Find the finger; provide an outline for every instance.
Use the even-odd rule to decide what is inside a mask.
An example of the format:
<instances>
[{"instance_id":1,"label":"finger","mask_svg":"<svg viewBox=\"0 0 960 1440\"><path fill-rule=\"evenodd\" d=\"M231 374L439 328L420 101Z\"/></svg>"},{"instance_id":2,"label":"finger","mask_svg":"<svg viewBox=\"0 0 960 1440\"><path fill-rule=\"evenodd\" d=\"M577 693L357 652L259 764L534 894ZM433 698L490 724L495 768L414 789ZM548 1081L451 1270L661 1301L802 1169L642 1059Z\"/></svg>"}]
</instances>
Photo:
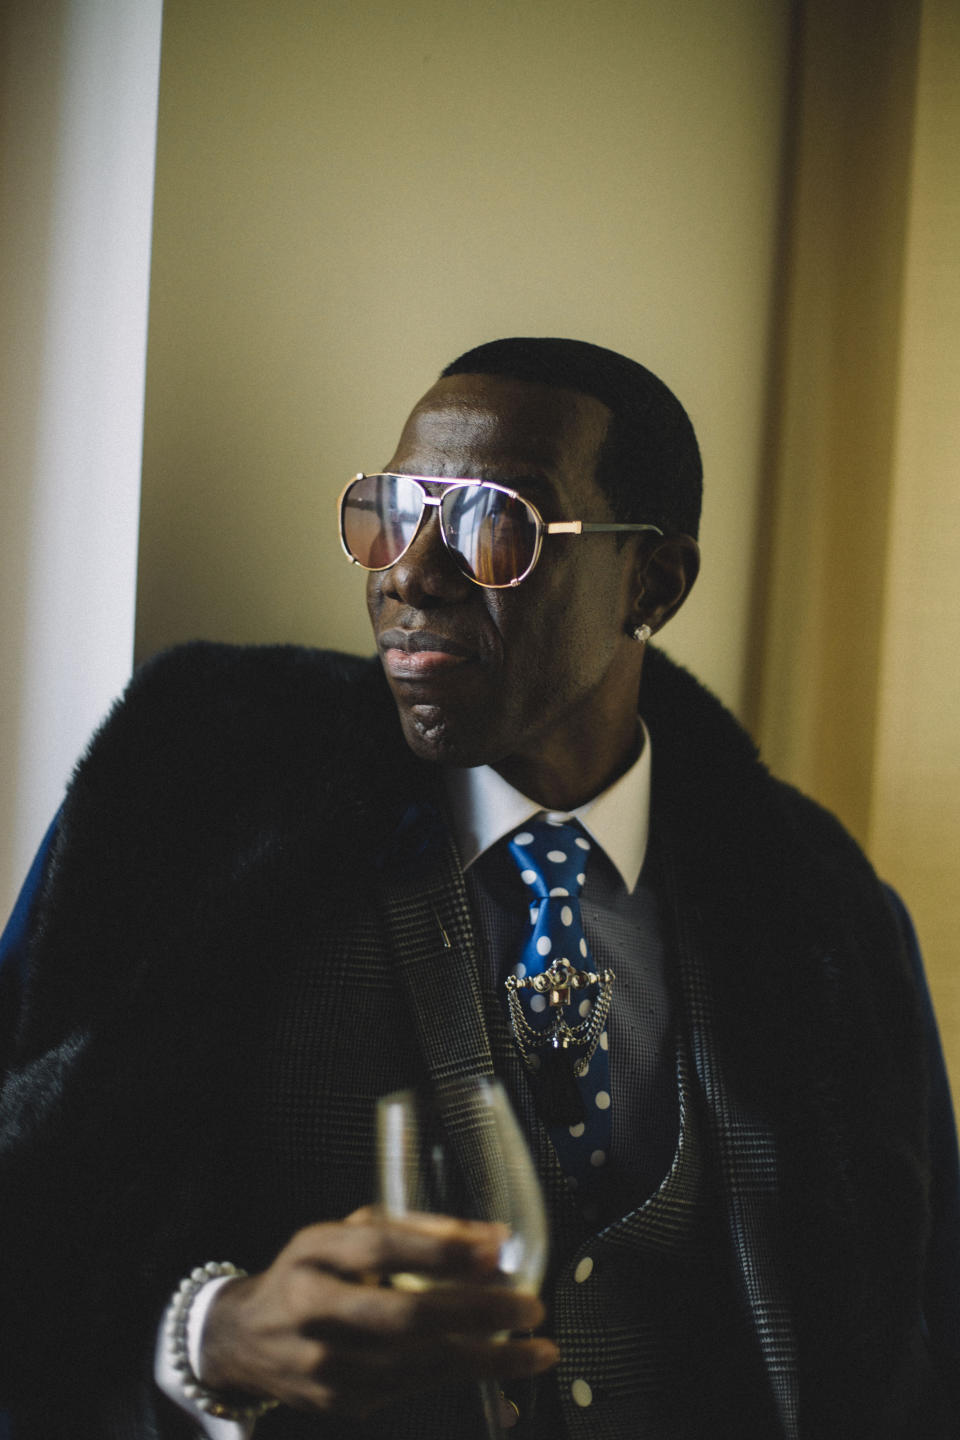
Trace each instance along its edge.
<instances>
[{"instance_id":1,"label":"finger","mask_svg":"<svg viewBox=\"0 0 960 1440\"><path fill-rule=\"evenodd\" d=\"M389 1215L381 1206L369 1205L352 1212L341 1223L352 1227L363 1226L378 1227L400 1235L412 1234L463 1242L467 1244L501 1242L510 1234L509 1226L503 1222L466 1218L429 1212L410 1211L404 1216ZM324 1225L309 1228L301 1234L308 1234L311 1229L325 1229Z\"/></svg>"},{"instance_id":2,"label":"finger","mask_svg":"<svg viewBox=\"0 0 960 1440\"><path fill-rule=\"evenodd\" d=\"M496 1378L505 1381L532 1377L554 1366L559 1358L559 1352L554 1342L545 1337L501 1341L483 1340L468 1336L450 1335L441 1339L442 1360L446 1373L458 1381ZM433 1388L437 1382L436 1363L420 1351L419 1360L413 1359L410 1365L411 1377L417 1388Z\"/></svg>"},{"instance_id":3,"label":"finger","mask_svg":"<svg viewBox=\"0 0 960 1440\"><path fill-rule=\"evenodd\" d=\"M375 1205L365 1205L345 1216L342 1223L348 1225L367 1224L379 1219L382 1213Z\"/></svg>"},{"instance_id":4,"label":"finger","mask_svg":"<svg viewBox=\"0 0 960 1440\"><path fill-rule=\"evenodd\" d=\"M319 1344L314 1372L292 1384L283 1400L296 1406L358 1418L409 1394L492 1378L504 1381L531 1377L553 1366L559 1355L552 1341L541 1338L498 1343L447 1336L427 1346L410 1344L361 1347Z\"/></svg>"},{"instance_id":5,"label":"finger","mask_svg":"<svg viewBox=\"0 0 960 1440\"><path fill-rule=\"evenodd\" d=\"M439 1236L450 1235L462 1235L468 1238L483 1236L491 1232L504 1236L509 1233L509 1227L501 1222L467 1218L430 1212L410 1211L403 1217L389 1215L381 1206L371 1204L361 1207L347 1215L340 1223L348 1225L376 1224L393 1225L399 1230L414 1230ZM324 1229L324 1224L311 1227L299 1233L306 1234L312 1229Z\"/></svg>"},{"instance_id":6,"label":"finger","mask_svg":"<svg viewBox=\"0 0 960 1440\"><path fill-rule=\"evenodd\" d=\"M419 1216L401 1220L374 1219L316 1225L299 1232L288 1248L286 1257L295 1263L329 1269L348 1276L383 1275L398 1271L419 1272L446 1277L492 1274L497 1268L500 1246L508 1232L505 1226L434 1216Z\"/></svg>"},{"instance_id":7,"label":"finger","mask_svg":"<svg viewBox=\"0 0 960 1440\"><path fill-rule=\"evenodd\" d=\"M318 1335L349 1333L378 1337L432 1336L450 1334L488 1336L495 1333L535 1329L544 1320L544 1307L536 1296L492 1285L460 1284L414 1292L360 1286L326 1274L317 1275L312 1291L309 1282L310 1271L305 1273L298 1291L297 1306L303 1333Z\"/></svg>"},{"instance_id":8,"label":"finger","mask_svg":"<svg viewBox=\"0 0 960 1440\"><path fill-rule=\"evenodd\" d=\"M366 1381L377 1386L392 1384L397 1393L449 1385L495 1377L504 1380L528 1378L553 1366L560 1356L555 1343L544 1337L500 1341L452 1335L439 1337L429 1344L337 1349L322 1362L318 1372L326 1381L336 1377L337 1383Z\"/></svg>"}]
</instances>

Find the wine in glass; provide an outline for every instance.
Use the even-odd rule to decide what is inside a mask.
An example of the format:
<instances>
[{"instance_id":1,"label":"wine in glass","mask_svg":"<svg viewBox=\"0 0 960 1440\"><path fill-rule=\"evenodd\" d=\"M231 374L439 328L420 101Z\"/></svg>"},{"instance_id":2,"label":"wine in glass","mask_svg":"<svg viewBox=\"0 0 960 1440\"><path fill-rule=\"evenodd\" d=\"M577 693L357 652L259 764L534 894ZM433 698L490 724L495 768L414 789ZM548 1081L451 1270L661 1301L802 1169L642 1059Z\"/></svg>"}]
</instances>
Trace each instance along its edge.
<instances>
[{"instance_id":1,"label":"wine in glass","mask_svg":"<svg viewBox=\"0 0 960 1440\"><path fill-rule=\"evenodd\" d=\"M527 1145L501 1083L490 1076L472 1076L449 1081L430 1091L408 1089L385 1096L378 1102L377 1127L380 1201L385 1212L397 1219L417 1213L442 1214L499 1223L506 1229L492 1282L536 1294L542 1281L548 1250L548 1228L541 1188ZM495 1380L479 1382L489 1440L500 1440L499 1389ZM391 1282L401 1288L422 1289L438 1282L426 1275L394 1274Z\"/></svg>"}]
</instances>

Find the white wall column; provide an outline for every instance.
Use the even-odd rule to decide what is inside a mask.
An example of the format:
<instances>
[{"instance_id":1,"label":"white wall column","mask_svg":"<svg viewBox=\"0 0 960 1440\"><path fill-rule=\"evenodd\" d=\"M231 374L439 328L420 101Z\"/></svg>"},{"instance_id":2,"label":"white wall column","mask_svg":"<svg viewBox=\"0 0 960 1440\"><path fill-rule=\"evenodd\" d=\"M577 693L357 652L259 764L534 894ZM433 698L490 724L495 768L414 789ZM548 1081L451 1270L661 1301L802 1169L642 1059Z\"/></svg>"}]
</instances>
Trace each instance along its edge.
<instances>
[{"instance_id":1,"label":"white wall column","mask_svg":"<svg viewBox=\"0 0 960 1440\"><path fill-rule=\"evenodd\" d=\"M162 0L13 0L0 20L0 354L0 912L8 913L29 859L58 803L73 763L91 731L129 675L132 658L152 207Z\"/></svg>"}]
</instances>

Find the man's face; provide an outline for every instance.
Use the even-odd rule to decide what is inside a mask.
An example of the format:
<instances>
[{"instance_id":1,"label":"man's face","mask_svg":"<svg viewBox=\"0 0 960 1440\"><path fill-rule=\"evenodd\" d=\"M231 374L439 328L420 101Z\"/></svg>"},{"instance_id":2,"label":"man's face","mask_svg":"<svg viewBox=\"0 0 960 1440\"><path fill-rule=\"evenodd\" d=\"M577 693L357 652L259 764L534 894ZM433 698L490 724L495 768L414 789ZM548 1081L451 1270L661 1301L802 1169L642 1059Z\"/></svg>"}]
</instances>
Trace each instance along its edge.
<instances>
[{"instance_id":1,"label":"man's face","mask_svg":"<svg viewBox=\"0 0 960 1440\"><path fill-rule=\"evenodd\" d=\"M516 588L490 591L463 576L442 543L437 514L431 510L410 550L388 570L369 574L368 607L380 654L408 745L422 758L460 765L490 764L543 804L573 804L572 792L601 787L626 760L634 744L641 647L627 637L636 591L636 545L617 547L615 535L545 536L536 569ZM454 376L440 381L415 407L387 469L411 474L494 480L512 487L535 504L545 520L609 520L614 517L594 478L597 458L611 414L601 402L569 391L492 376Z\"/></svg>"}]
</instances>

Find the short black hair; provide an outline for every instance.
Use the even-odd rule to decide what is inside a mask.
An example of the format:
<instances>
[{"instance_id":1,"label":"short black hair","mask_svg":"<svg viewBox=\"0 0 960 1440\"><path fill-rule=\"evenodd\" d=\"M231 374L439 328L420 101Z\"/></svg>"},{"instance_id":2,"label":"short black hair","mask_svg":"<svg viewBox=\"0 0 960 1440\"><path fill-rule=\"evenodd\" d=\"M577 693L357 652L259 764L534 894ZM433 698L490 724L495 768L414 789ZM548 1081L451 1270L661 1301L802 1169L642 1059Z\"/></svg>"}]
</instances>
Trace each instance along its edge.
<instances>
[{"instance_id":1,"label":"short black hair","mask_svg":"<svg viewBox=\"0 0 960 1440\"><path fill-rule=\"evenodd\" d=\"M596 480L611 504L615 518L621 523L644 522L656 524L667 533L697 536L702 496L702 465L695 433L686 411L671 390L651 371L620 353L579 340L541 337L516 337L487 342L464 353L443 370L441 378L461 374L487 374L563 388L594 397L609 407L613 415L598 458Z\"/></svg>"}]
</instances>

